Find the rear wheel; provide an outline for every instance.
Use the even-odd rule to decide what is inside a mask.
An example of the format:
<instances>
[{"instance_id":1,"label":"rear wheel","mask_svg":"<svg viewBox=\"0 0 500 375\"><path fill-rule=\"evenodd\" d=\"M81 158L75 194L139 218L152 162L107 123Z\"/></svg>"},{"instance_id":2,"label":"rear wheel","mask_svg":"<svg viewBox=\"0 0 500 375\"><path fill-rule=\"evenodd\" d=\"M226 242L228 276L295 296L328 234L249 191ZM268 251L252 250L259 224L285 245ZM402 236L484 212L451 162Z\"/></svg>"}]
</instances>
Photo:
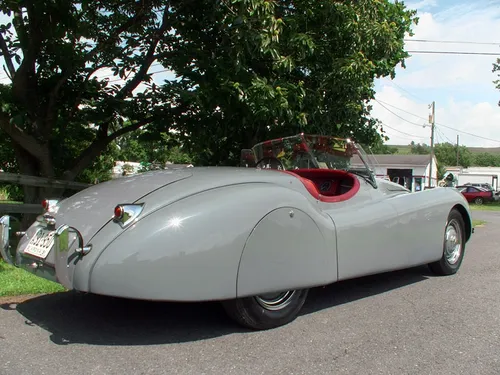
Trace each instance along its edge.
<instances>
[{"instance_id":1,"label":"rear wheel","mask_svg":"<svg viewBox=\"0 0 500 375\"><path fill-rule=\"evenodd\" d=\"M465 226L463 218L459 211L453 208L449 215L445 231L443 247L443 256L439 261L429 264L429 268L435 273L439 275L448 275L455 274L460 267L464 256L465 246Z\"/></svg>"},{"instance_id":2,"label":"rear wheel","mask_svg":"<svg viewBox=\"0 0 500 375\"><path fill-rule=\"evenodd\" d=\"M224 308L229 316L238 323L246 327L257 330L262 330L274 328L287 324L294 320L300 311L307 297L308 289L301 290L293 290L281 292L263 294L258 296L248 297L232 300L222 302Z\"/></svg>"}]
</instances>

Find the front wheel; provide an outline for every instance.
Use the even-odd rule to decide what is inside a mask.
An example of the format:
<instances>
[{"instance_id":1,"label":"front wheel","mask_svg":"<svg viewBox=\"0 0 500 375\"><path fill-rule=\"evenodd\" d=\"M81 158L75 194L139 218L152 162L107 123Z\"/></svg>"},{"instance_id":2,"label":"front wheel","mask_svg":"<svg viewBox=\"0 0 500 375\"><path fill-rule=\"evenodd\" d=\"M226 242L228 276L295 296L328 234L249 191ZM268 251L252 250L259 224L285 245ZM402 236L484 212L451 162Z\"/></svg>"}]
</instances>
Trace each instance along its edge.
<instances>
[{"instance_id":1,"label":"front wheel","mask_svg":"<svg viewBox=\"0 0 500 375\"><path fill-rule=\"evenodd\" d=\"M483 198L479 197L478 197L474 199L474 203L478 205L479 205L483 204Z\"/></svg>"},{"instance_id":2,"label":"front wheel","mask_svg":"<svg viewBox=\"0 0 500 375\"><path fill-rule=\"evenodd\" d=\"M460 267L464 256L465 246L465 226L463 218L459 211L453 208L449 215L444 235L443 252L443 256L439 261L429 264L429 268L436 274L441 275L448 275L455 274Z\"/></svg>"},{"instance_id":3,"label":"front wheel","mask_svg":"<svg viewBox=\"0 0 500 375\"><path fill-rule=\"evenodd\" d=\"M223 301L222 304L226 312L233 320L246 327L257 330L262 330L274 328L287 324L294 320L300 311L307 297L308 289L295 290L273 293L268 293L257 296L241 298L233 300Z\"/></svg>"}]
</instances>

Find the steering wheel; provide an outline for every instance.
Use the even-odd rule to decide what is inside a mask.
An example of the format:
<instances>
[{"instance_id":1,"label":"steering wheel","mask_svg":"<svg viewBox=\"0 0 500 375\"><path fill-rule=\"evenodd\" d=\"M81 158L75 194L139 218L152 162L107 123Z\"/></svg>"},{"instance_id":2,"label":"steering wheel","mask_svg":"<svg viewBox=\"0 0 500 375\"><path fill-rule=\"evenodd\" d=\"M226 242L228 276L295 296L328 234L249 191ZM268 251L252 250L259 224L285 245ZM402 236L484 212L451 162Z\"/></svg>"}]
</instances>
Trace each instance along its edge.
<instances>
[{"instance_id":1,"label":"steering wheel","mask_svg":"<svg viewBox=\"0 0 500 375\"><path fill-rule=\"evenodd\" d=\"M256 168L261 169L272 169L285 170L285 167L282 162L278 159L274 157L264 157L256 164Z\"/></svg>"}]
</instances>

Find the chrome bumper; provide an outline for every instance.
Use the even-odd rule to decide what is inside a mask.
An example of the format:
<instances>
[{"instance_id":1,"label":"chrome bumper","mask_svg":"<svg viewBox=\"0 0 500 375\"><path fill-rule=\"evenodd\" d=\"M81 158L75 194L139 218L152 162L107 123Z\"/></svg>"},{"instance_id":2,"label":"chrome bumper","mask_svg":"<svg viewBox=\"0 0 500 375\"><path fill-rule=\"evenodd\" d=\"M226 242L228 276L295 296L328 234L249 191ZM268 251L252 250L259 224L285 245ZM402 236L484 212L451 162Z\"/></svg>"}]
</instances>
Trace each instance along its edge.
<instances>
[{"instance_id":1,"label":"chrome bumper","mask_svg":"<svg viewBox=\"0 0 500 375\"><path fill-rule=\"evenodd\" d=\"M12 221L20 222L17 218L6 215L0 218L0 256L9 264L14 265L17 263L14 254L12 254L12 248L16 249L19 241L19 237L23 236L25 232L17 232L15 237L11 236L12 225Z\"/></svg>"},{"instance_id":2,"label":"chrome bumper","mask_svg":"<svg viewBox=\"0 0 500 375\"><path fill-rule=\"evenodd\" d=\"M26 232L18 232L13 237L11 233L11 220L16 218L9 216L4 216L0 218L0 254L8 263L24 269L40 277L62 284L66 289L73 289L73 275L74 269L79 260L91 251L93 245L84 246L84 241L82 235L76 228L66 225L60 225L57 229L53 229L54 222L50 222L46 221L48 230L55 230L54 238L54 242L48 256L43 259L24 253L24 249L29 242L30 238L27 238ZM12 254L12 248L16 249L14 257Z\"/></svg>"}]
</instances>

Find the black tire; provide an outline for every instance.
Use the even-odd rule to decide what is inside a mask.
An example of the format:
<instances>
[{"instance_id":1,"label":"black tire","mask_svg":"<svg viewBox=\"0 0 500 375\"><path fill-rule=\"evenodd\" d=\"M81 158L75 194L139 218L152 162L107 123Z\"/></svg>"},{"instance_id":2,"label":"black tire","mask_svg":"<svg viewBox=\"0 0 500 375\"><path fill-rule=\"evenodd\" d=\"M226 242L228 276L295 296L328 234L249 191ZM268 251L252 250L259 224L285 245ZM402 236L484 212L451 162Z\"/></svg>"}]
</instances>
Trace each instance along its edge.
<instances>
[{"instance_id":1,"label":"black tire","mask_svg":"<svg viewBox=\"0 0 500 375\"><path fill-rule=\"evenodd\" d=\"M474 203L479 205L483 204L483 198L479 197L478 197L474 199Z\"/></svg>"},{"instance_id":2,"label":"black tire","mask_svg":"<svg viewBox=\"0 0 500 375\"><path fill-rule=\"evenodd\" d=\"M295 290L279 293L273 293L276 297L270 297L271 293L266 295L242 298L233 300L223 301L222 304L225 310L230 317L241 325L256 330L263 330L270 329L285 325L295 320L305 302L308 293L308 289ZM281 297L282 302L273 304L268 302L280 300Z\"/></svg>"},{"instance_id":3,"label":"black tire","mask_svg":"<svg viewBox=\"0 0 500 375\"><path fill-rule=\"evenodd\" d=\"M459 269L462 263L465 252L465 241L466 237L465 232L465 224L462 216L458 210L454 209L450 213L446 224L443 242L443 255L440 260L429 264L429 267L433 273L443 276L455 274ZM447 239L448 235L450 240L448 243ZM456 237L456 241L452 240ZM458 244L460 248L456 248Z\"/></svg>"}]
</instances>

